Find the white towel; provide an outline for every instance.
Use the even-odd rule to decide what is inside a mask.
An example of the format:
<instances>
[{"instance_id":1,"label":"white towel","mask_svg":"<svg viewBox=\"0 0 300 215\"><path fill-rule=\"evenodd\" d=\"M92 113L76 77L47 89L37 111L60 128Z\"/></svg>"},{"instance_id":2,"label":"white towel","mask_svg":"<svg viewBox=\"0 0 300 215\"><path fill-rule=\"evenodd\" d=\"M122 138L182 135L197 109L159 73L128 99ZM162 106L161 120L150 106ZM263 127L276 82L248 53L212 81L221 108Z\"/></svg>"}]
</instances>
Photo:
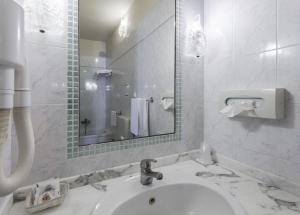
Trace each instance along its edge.
<instances>
[{"instance_id":1,"label":"white towel","mask_svg":"<svg viewBox=\"0 0 300 215\"><path fill-rule=\"evenodd\" d=\"M111 116L110 121L111 127L116 127L117 125L117 111L111 111Z\"/></svg>"},{"instance_id":2,"label":"white towel","mask_svg":"<svg viewBox=\"0 0 300 215\"><path fill-rule=\"evenodd\" d=\"M146 99L144 98L132 98L131 101L131 120L130 129L133 134L138 137L148 136L149 135L148 120L148 103Z\"/></svg>"}]
</instances>

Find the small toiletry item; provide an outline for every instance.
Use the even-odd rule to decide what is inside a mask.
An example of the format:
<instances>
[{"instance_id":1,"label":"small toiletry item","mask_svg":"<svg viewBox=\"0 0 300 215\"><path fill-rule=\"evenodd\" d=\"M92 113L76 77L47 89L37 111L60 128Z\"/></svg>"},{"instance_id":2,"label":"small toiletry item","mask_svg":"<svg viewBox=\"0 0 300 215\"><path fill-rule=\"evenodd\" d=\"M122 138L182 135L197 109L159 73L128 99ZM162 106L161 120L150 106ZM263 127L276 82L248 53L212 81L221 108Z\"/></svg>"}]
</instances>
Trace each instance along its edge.
<instances>
[{"instance_id":1,"label":"small toiletry item","mask_svg":"<svg viewBox=\"0 0 300 215\"><path fill-rule=\"evenodd\" d=\"M39 195L40 195L39 185L37 184L36 184L34 189L33 190L34 197L33 200L33 204L36 205L38 204Z\"/></svg>"},{"instance_id":2,"label":"small toiletry item","mask_svg":"<svg viewBox=\"0 0 300 215\"><path fill-rule=\"evenodd\" d=\"M59 182L57 187L56 181L51 181L52 184L47 185L43 191L43 192L40 193L38 201L38 204L42 204L46 202L57 198L60 197L60 193Z\"/></svg>"},{"instance_id":3,"label":"small toiletry item","mask_svg":"<svg viewBox=\"0 0 300 215\"><path fill-rule=\"evenodd\" d=\"M39 183L34 186L33 191L34 196L32 202L33 200L33 205L37 205L56 198L60 197L60 189L59 180L57 179L50 179L46 181L44 181Z\"/></svg>"},{"instance_id":4,"label":"small toiletry item","mask_svg":"<svg viewBox=\"0 0 300 215\"><path fill-rule=\"evenodd\" d=\"M213 150L210 145L209 145L206 143L202 143L200 150L200 155L198 159L197 160L201 163L205 165L210 165L215 163L214 159L212 153L213 155Z\"/></svg>"},{"instance_id":5,"label":"small toiletry item","mask_svg":"<svg viewBox=\"0 0 300 215\"><path fill-rule=\"evenodd\" d=\"M25 206L27 212L32 213L38 212L46 209L60 205L64 200L68 192L69 188L69 183L59 182L59 179L51 179L46 181L36 184L28 194L26 198L26 202Z\"/></svg>"}]
</instances>

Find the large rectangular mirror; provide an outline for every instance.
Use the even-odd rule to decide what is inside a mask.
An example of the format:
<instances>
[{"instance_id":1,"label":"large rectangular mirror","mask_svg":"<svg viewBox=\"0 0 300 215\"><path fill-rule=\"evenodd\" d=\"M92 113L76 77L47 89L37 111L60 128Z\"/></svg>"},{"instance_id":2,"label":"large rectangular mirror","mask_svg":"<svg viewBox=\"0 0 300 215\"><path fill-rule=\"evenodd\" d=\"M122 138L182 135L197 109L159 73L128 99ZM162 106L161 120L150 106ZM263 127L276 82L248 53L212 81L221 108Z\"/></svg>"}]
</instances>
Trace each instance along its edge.
<instances>
[{"instance_id":1,"label":"large rectangular mirror","mask_svg":"<svg viewBox=\"0 0 300 215\"><path fill-rule=\"evenodd\" d=\"M79 144L84 145L114 141L125 140L171 133L175 132L175 61L175 0L79 0L79 13L80 85L80 136Z\"/></svg>"}]
</instances>

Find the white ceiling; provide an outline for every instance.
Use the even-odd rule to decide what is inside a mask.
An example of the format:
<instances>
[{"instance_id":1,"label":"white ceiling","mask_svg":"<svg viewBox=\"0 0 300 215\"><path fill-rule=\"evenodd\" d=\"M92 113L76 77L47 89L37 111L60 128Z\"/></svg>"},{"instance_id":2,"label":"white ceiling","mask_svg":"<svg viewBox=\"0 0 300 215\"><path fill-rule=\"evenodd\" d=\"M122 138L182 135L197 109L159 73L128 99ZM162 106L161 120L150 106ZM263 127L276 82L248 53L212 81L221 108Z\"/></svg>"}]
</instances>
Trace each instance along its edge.
<instances>
[{"instance_id":1,"label":"white ceiling","mask_svg":"<svg viewBox=\"0 0 300 215\"><path fill-rule=\"evenodd\" d=\"M101 41L106 41L112 32L116 29L119 24L121 19L126 13L130 7L134 0L79 0L79 18L80 38L85 39Z\"/></svg>"}]
</instances>

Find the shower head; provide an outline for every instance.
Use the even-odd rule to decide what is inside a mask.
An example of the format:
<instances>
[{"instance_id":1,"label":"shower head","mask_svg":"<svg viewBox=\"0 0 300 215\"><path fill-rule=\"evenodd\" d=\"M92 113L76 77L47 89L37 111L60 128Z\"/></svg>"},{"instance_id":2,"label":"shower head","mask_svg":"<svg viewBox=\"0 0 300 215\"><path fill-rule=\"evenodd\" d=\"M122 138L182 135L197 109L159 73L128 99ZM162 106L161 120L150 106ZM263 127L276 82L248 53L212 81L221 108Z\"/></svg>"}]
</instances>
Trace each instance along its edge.
<instances>
[{"instance_id":1,"label":"shower head","mask_svg":"<svg viewBox=\"0 0 300 215\"><path fill-rule=\"evenodd\" d=\"M95 72L95 77L97 80L104 77L105 78L111 77L112 75L112 70L106 69L100 69Z\"/></svg>"}]
</instances>

